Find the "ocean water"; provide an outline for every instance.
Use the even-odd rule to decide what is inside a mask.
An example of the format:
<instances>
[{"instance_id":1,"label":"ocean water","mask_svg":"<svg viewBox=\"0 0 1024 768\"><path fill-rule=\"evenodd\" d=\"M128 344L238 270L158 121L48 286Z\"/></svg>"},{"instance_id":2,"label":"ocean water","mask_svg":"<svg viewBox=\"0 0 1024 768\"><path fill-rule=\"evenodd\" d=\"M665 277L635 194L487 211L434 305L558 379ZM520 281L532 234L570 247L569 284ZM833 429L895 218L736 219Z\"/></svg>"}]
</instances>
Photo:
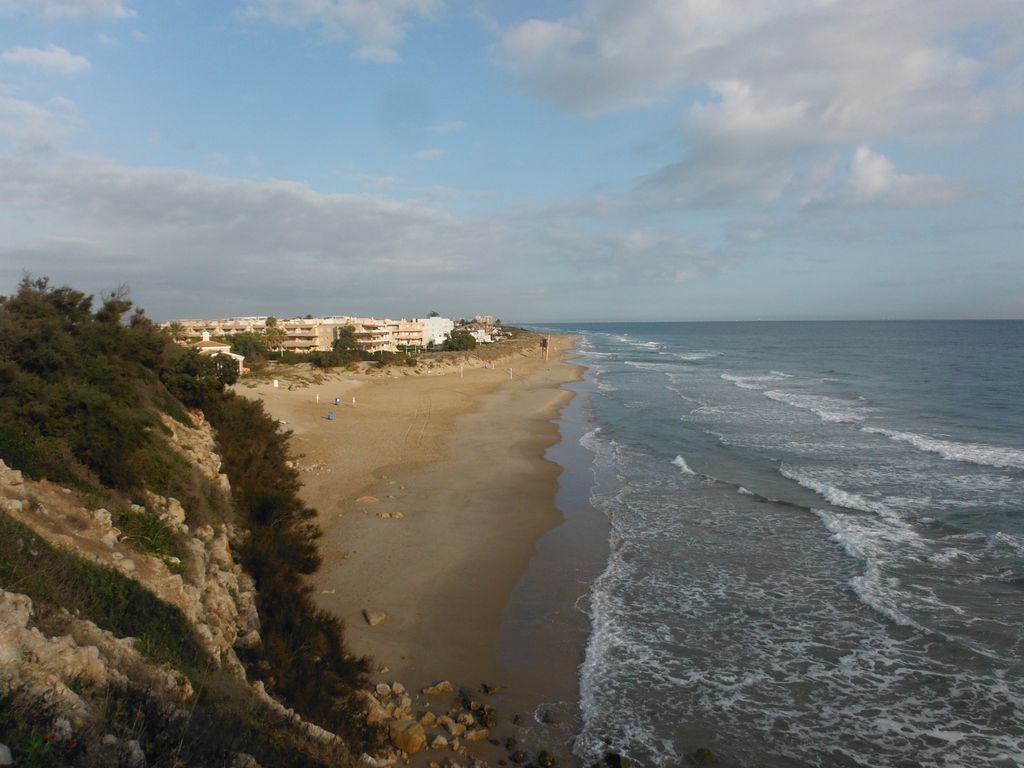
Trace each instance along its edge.
<instances>
[{"instance_id":1,"label":"ocean water","mask_svg":"<svg viewBox=\"0 0 1024 768\"><path fill-rule=\"evenodd\" d=\"M710 747L725 766L1024 766L1024 322L866 322L862 323L690 323L553 326L552 330L577 333L592 392L584 406L590 424L580 443L593 454L592 503L610 522L610 559L589 592L590 634L579 675L582 724L572 749L587 765L614 749L643 766L678 766L698 747Z\"/></svg>"}]
</instances>

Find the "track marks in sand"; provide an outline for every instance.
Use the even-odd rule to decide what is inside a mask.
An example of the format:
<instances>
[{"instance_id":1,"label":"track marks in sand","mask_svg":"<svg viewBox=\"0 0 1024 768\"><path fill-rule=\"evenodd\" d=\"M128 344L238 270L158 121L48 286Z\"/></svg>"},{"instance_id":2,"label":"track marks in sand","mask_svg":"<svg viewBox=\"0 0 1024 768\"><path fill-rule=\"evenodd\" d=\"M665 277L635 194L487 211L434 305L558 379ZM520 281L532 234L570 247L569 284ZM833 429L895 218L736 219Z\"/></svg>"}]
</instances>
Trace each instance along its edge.
<instances>
[{"instance_id":1,"label":"track marks in sand","mask_svg":"<svg viewBox=\"0 0 1024 768\"><path fill-rule=\"evenodd\" d=\"M432 412L432 399L428 394L420 399L416 409L410 418L409 423L402 439L402 444L405 445L414 429L419 422L419 428L415 443L417 446L421 443L428 425L429 425Z\"/></svg>"}]
</instances>

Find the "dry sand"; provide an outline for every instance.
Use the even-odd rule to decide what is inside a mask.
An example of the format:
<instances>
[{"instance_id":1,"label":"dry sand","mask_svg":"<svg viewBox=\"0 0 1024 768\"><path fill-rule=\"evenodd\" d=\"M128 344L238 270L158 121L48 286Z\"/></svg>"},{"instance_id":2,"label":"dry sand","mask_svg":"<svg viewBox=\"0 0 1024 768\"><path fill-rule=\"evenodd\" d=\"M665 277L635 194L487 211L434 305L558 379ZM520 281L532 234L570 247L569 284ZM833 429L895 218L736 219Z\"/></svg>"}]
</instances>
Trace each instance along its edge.
<instances>
[{"instance_id":1,"label":"dry sand","mask_svg":"<svg viewBox=\"0 0 1024 768\"><path fill-rule=\"evenodd\" d=\"M318 510L324 536L319 545L325 562L313 580L319 605L345 620L350 648L389 668L388 679L400 679L413 690L442 678L469 685L496 679L495 653L503 608L526 567L539 537L562 520L554 502L560 468L544 458L545 450L559 440L555 418L573 394L560 386L579 378L581 369L564 361L570 337L555 337L547 362L538 343L519 344L510 356L494 359L491 368L454 365L422 375L396 368L393 375L333 374L323 383L289 389L266 384L237 391L263 400L269 412L293 430L293 449L303 470L303 499ZM363 609L383 610L388 618L373 628L361 617Z\"/></svg>"}]
</instances>

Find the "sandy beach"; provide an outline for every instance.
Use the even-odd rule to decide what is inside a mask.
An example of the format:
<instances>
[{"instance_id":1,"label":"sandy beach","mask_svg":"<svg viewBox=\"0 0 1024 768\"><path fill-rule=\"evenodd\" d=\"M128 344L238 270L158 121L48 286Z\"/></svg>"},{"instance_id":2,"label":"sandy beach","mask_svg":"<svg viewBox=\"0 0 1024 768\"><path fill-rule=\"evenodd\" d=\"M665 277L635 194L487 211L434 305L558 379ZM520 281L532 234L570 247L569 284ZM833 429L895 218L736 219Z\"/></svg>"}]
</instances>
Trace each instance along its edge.
<instances>
[{"instance_id":1,"label":"sandy beach","mask_svg":"<svg viewBox=\"0 0 1024 768\"><path fill-rule=\"evenodd\" d=\"M526 569L539 538L562 520L555 503L559 466L544 458L545 450L558 441L557 415L573 396L561 385L579 379L582 369L565 362L571 337L554 337L547 361L538 341L509 347L509 353L485 364L475 359L418 373L399 367L382 374L332 373L321 383L274 387L269 381L237 391L263 400L269 412L293 431L293 448L302 472L304 500L319 511L323 565L313 579L319 605L345 620L350 648L389 670L384 677L401 680L413 690L443 678L464 686L496 681L496 652L503 611L512 591ZM370 627L361 613L367 609L388 614L379 625Z\"/></svg>"}]
</instances>

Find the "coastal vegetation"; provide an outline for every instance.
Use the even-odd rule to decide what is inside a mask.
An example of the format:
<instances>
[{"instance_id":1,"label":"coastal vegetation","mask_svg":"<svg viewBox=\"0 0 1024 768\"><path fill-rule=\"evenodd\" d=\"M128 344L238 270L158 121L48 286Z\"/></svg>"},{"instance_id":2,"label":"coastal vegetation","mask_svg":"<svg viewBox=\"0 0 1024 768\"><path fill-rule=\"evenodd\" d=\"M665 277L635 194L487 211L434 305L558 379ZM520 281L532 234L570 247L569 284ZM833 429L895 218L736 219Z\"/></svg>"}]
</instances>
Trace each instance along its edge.
<instances>
[{"instance_id":1,"label":"coastal vegetation","mask_svg":"<svg viewBox=\"0 0 1024 768\"><path fill-rule=\"evenodd\" d=\"M0 459L32 480L47 480L65 487L90 508L107 508L127 545L171 563L181 562L181 539L162 517L144 507L151 493L179 500L191 527L228 522L241 531L233 555L255 584L261 641L237 653L250 680L262 681L267 691L308 720L344 737L355 750L377 742L377 734L359 714L369 661L349 654L340 621L316 608L305 580L320 564L314 511L299 501L299 478L289 462L287 438L259 404L235 396L224 388L237 378L237 368L226 359L204 357L173 342L173 333L158 328L118 290L94 307L93 299L73 289L26 277L14 294L0 298ZM168 738L177 739L176 765L206 765L243 737L264 765L322 764L292 752L286 761L278 753L288 741L271 718L263 725L237 693L239 682L207 656L181 612L122 574L46 542L8 514L0 510L0 588L31 597L38 614L69 611L120 637L137 637L136 647L153 660L168 664L188 677L198 694L192 706L205 717L204 724L162 720L150 691L109 689L112 710L130 706L140 713L135 735L158 751ZM213 428L231 498L172 445L173 423L191 426L198 410ZM8 742L25 746L20 756L45 752L33 739L49 725L43 704L35 712L24 692L2 690L3 729Z\"/></svg>"},{"instance_id":2,"label":"coastal vegetation","mask_svg":"<svg viewBox=\"0 0 1024 768\"><path fill-rule=\"evenodd\" d=\"M453 330L443 342L442 349L446 351L457 351L470 350L476 348L476 341L472 335L467 331L457 330Z\"/></svg>"}]
</instances>

